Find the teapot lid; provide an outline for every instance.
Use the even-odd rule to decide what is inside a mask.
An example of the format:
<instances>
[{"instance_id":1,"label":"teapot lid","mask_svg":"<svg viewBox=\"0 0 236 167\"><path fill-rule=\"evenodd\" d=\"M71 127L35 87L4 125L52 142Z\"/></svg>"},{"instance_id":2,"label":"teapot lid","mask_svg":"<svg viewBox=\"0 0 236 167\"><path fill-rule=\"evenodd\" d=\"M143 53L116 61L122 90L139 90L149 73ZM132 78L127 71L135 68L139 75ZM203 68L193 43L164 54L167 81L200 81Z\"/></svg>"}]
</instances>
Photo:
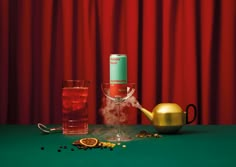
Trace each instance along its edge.
<instances>
[{"instance_id":1,"label":"teapot lid","mask_svg":"<svg viewBox=\"0 0 236 167\"><path fill-rule=\"evenodd\" d=\"M153 110L154 111L158 111L158 113L164 113L162 114L167 113L171 113L169 112L174 113L178 113L183 111L182 109L178 104L174 103L161 103L157 105Z\"/></svg>"}]
</instances>

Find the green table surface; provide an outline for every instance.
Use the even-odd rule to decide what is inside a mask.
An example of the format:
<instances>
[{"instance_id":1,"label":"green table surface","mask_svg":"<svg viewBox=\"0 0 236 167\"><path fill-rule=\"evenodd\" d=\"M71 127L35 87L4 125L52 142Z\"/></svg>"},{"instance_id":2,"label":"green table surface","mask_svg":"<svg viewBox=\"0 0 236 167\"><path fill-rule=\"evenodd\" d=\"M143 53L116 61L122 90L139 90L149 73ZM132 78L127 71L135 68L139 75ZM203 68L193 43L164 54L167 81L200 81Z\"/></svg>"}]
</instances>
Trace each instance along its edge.
<instances>
[{"instance_id":1,"label":"green table surface","mask_svg":"<svg viewBox=\"0 0 236 167\"><path fill-rule=\"evenodd\" d=\"M66 136L60 133L57 133L45 135L40 132L36 125L0 125L0 167L11 166L33 166L37 167L42 166L56 166L54 167L67 166L79 167L86 166L100 166L105 167L118 166L122 167L127 166L144 167L153 166L159 167L168 166L179 166L183 167L188 166L210 166L231 167L236 166L236 125L209 125L205 126L201 125L185 126L181 129L179 133L174 135L164 135L160 138L144 138L140 139L135 138L135 134L141 130L145 130L151 132L155 132L153 126L148 125L128 126L123 129L134 138L133 140L128 142L122 142L120 146L116 146L112 151L108 149L90 149L84 150L78 149L71 144L75 140L85 137L96 137L105 142L105 135L111 132L112 129L101 125L89 125L90 130L88 135L74 136ZM61 152L57 152L60 146L66 146L66 149L62 148ZM126 149L121 146L126 144ZM75 150L71 152L71 148L75 148ZM44 146L44 150L40 149Z\"/></svg>"}]
</instances>

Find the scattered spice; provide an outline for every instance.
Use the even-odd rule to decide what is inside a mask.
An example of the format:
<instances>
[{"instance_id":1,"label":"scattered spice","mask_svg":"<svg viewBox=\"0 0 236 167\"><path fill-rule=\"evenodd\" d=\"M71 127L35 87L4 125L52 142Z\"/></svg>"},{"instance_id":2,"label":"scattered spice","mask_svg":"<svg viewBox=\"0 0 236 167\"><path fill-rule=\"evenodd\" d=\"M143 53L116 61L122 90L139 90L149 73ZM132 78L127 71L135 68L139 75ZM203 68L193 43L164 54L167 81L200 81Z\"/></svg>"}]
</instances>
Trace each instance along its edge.
<instances>
[{"instance_id":1,"label":"scattered spice","mask_svg":"<svg viewBox=\"0 0 236 167\"><path fill-rule=\"evenodd\" d=\"M158 138L163 137L157 133L150 133L144 130L143 130L141 131L137 134L136 135L137 138L143 138L150 137L148 138L153 137Z\"/></svg>"},{"instance_id":2,"label":"scattered spice","mask_svg":"<svg viewBox=\"0 0 236 167\"><path fill-rule=\"evenodd\" d=\"M104 149L105 148L109 148L112 152L113 148L117 145L115 144L110 142L106 142L100 141L96 138L82 138L82 139L74 141L72 144L78 148L81 149L87 150L89 147L89 149L98 148Z\"/></svg>"}]
</instances>

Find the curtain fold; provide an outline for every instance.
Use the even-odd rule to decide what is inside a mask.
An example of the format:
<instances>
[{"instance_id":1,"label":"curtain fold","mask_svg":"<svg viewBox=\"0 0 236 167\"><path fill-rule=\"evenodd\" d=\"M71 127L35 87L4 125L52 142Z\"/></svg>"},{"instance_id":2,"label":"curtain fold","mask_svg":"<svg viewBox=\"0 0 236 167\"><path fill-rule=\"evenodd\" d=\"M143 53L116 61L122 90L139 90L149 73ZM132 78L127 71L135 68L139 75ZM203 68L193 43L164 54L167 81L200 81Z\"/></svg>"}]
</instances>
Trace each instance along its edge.
<instances>
[{"instance_id":1,"label":"curtain fold","mask_svg":"<svg viewBox=\"0 0 236 167\"><path fill-rule=\"evenodd\" d=\"M101 82L109 82L109 56L113 53L122 53L127 54L128 64L128 82L136 83L136 97L143 107L152 110L156 104L163 102L174 102L178 104L185 110L186 104L193 103L198 107L198 116L194 124L236 124L235 102L236 98L236 57L236 0L230 0L89 0L0 0L0 123L32 124L37 122L50 123L61 123L61 84L63 79L86 79L91 81L89 92L89 124L104 123L100 110L102 106ZM128 107L128 124L148 124L149 122L137 108Z\"/></svg>"}]
</instances>

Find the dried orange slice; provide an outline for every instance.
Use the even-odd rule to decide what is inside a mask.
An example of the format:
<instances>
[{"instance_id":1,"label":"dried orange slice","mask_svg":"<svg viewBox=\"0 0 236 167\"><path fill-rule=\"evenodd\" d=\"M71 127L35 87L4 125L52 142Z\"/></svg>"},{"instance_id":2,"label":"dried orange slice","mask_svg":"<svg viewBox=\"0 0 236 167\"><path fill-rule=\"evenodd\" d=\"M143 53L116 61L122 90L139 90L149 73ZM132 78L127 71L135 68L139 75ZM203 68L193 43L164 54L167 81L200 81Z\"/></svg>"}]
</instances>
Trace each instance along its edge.
<instances>
[{"instance_id":1,"label":"dried orange slice","mask_svg":"<svg viewBox=\"0 0 236 167\"><path fill-rule=\"evenodd\" d=\"M96 138L83 138L79 140L80 144L87 147L95 147L98 143L98 139Z\"/></svg>"}]
</instances>

